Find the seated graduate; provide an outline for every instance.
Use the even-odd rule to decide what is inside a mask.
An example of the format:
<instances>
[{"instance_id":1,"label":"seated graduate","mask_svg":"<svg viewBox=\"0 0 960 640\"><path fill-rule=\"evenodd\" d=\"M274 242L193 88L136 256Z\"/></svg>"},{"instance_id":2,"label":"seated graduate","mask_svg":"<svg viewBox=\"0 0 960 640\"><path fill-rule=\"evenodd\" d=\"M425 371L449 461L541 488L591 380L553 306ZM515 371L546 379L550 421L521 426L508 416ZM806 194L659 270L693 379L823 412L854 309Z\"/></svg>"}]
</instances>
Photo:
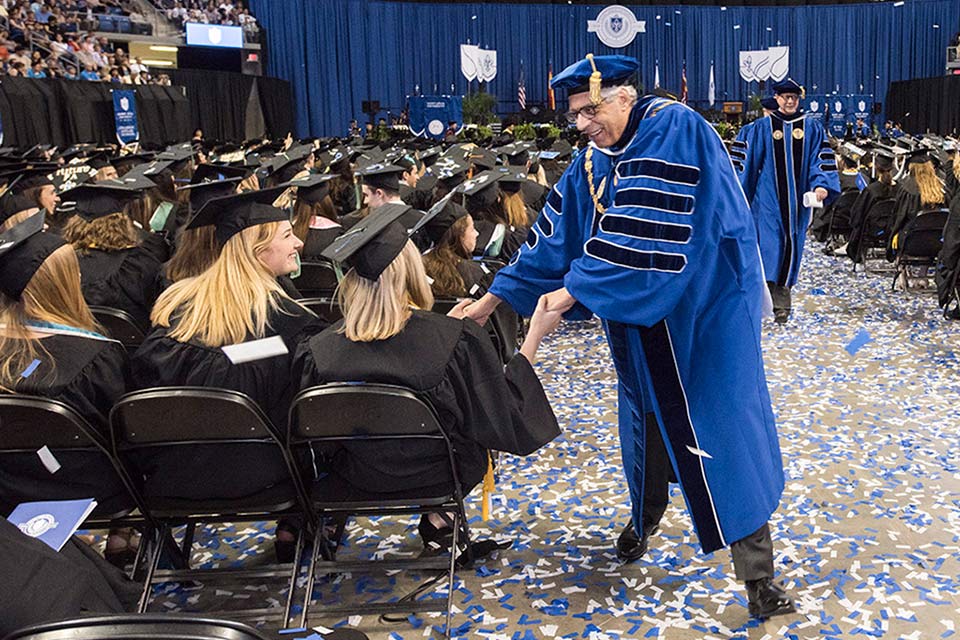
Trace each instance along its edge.
<instances>
[{"instance_id":1,"label":"seated graduate","mask_svg":"<svg viewBox=\"0 0 960 640\"><path fill-rule=\"evenodd\" d=\"M185 224L178 231L176 239L176 247L171 257L163 266L161 272L163 288L182 279L198 276L211 266L220 252L216 241L213 225L206 225L189 227ZM201 181L181 188L180 193L188 194L189 209L195 212L200 210L205 203L213 199L236 194L241 180L240 176L218 180Z\"/></svg>"},{"instance_id":2,"label":"seated graduate","mask_svg":"<svg viewBox=\"0 0 960 640\"><path fill-rule=\"evenodd\" d=\"M479 235L473 255L495 258L507 263L526 238L529 228L529 218L521 202L519 207L513 205L509 211L505 208L505 192L501 191L497 183L506 176L499 171L487 171L464 183L460 188L465 197L464 205L473 218Z\"/></svg>"},{"instance_id":3,"label":"seated graduate","mask_svg":"<svg viewBox=\"0 0 960 640\"><path fill-rule=\"evenodd\" d=\"M912 153L908 160L909 176L900 182L896 200L893 224L890 231L890 243L888 247L887 257L889 261L893 261L896 255L899 240L898 235L920 212L939 209L947 206L945 188L937 174L934 164L936 160L926 149Z\"/></svg>"},{"instance_id":4,"label":"seated graduate","mask_svg":"<svg viewBox=\"0 0 960 640\"><path fill-rule=\"evenodd\" d=\"M943 235L943 245L937 258L935 279L937 289L939 306L944 309L944 317L953 320L960 319L960 295L957 275L960 264L960 196L953 198Z\"/></svg>"},{"instance_id":5,"label":"seated graduate","mask_svg":"<svg viewBox=\"0 0 960 640\"><path fill-rule=\"evenodd\" d=\"M44 214L40 212L26 218L23 222L0 234L0 392L40 396L61 401L73 408L106 436L108 414L116 399L127 391L129 375L127 355L122 345L99 334L97 324L82 295L78 260L73 248L56 234L43 232ZM0 511L6 514L20 502L39 499L76 499L95 496L102 507L108 509L127 494L123 488L104 479L114 477L110 469L90 465L88 454L63 452L57 456L61 467L54 476L35 453L26 454L17 463L8 458L0 468Z\"/></svg>"},{"instance_id":6,"label":"seated graduate","mask_svg":"<svg viewBox=\"0 0 960 640\"><path fill-rule=\"evenodd\" d=\"M279 186L296 189L293 210L293 225L294 233L303 243L302 260L316 260L327 246L344 231L330 195L330 185L337 177L330 174L317 174L305 173Z\"/></svg>"},{"instance_id":7,"label":"seated graduate","mask_svg":"<svg viewBox=\"0 0 960 640\"><path fill-rule=\"evenodd\" d=\"M450 317L426 311L433 302L419 254L398 219L405 213L406 205L385 205L361 223L360 229L335 241L325 255L349 266L338 293L345 318L300 347L293 367L302 389L339 380L401 385L418 393L434 406L455 448L461 484L467 492L482 479L487 468L489 448L527 456L554 438L560 430L532 365L541 339L558 325L560 317L541 304L533 316L526 342L505 369L484 329L462 318L462 304L450 312ZM323 452L328 481L348 492L356 490L385 493L433 488L446 471L444 446L430 450L372 443ZM426 543L437 538L442 520L423 518L420 529Z\"/></svg>"},{"instance_id":8,"label":"seated graduate","mask_svg":"<svg viewBox=\"0 0 960 640\"><path fill-rule=\"evenodd\" d=\"M67 223L63 230L63 237L72 244L77 253L80 265L83 293L88 304L112 307L126 312L143 327L149 326L150 311L159 292L159 275L162 257L152 241L143 239L125 212L127 203L138 197L137 186L129 188L117 180L95 184L85 184L64 193L64 200L76 202L75 214Z\"/></svg>"},{"instance_id":9,"label":"seated graduate","mask_svg":"<svg viewBox=\"0 0 960 640\"><path fill-rule=\"evenodd\" d=\"M895 188L893 179L894 159L891 154L884 152L878 152L874 154L873 165L876 175L876 180L863 189L851 208L850 221L852 231L846 249L846 254L854 260L858 260L865 220L873 205L880 200L893 198Z\"/></svg>"},{"instance_id":10,"label":"seated graduate","mask_svg":"<svg viewBox=\"0 0 960 640\"><path fill-rule=\"evenodd\" d=\"M199 276L178 281L161 294L150 317L154 328L133 356L133 372L136 388L189 385L234 389L251 397L277 426L284 424L295 385L289 377L290 357L300 342L324 329L327 324L285 294L276 279L297 269L297 253L302 244L293 233L287 212L270 205L285 189L279 188L224 197L208 201L187 226L214 225L220 252L213 264ZM256 347L248 342L279 336L284 344L272 355L234 364L235 355L230 355L222 348L237 345L242 354Z\"/></svg>"},{"instance_id":11,"label":"seated graduate","mask_svg":"<svg viewBox=\"0 0 960 640\"><path fill-rule=\"evenodd\" d=\"M367 206L369 211L368 215L383 205L390 204L404 205L399 193L399 186L400 176L404 173L404 169L398 166L381 162L377 162L365 166L357 170L357 174L361 179L361 189L363 204ZM425 213L405 205L405 211L398 222L410 231L421 222ZM412 239L421 252L429 248L430 242L424 231L418 231L412 235Z\"/></svg>"}]
</instances>

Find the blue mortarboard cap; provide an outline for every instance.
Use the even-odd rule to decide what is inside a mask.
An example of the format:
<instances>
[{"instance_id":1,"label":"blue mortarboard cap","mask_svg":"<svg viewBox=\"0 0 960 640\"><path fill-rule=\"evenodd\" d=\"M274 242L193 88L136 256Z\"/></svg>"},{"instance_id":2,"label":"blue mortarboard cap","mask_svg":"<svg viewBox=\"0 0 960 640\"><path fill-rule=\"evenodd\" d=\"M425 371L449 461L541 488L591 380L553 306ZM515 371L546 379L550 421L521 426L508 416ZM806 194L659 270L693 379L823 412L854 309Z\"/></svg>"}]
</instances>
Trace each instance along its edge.
<instances>
[{"instance_id":1,"label":"blue mortarboard cap","mask_svg":"<svg viewBox=\"0 0 960 640\"><path fill-rule=\"evenodd\" d=\"M779 105L775 97L771 96L765 98L761 100L761 104L762 108L773 111L779 110Z\"/></svg>"},{"instance_id":2,"label":"blue mortarboard cap","mask_svg":"<svg viewBox=\"0 0 960 640\"><path fill-rule=\"evenodd\" d=\"M624 83L630 81L639 70L639 61L633 57L618 55L608 55L596 56L588 55L587 57L567 67L554 77L550 84L552 89L566 89L570 95L590 90L590 82L596 70L599 74L600 86L610 86Z\"/></svg>"},{"instance_id":3,"label":"blue mortarboard cap","mask_svg":"<svg viewBox=\"0 0 960 640\"><path fill-rule=\"evenodd\" d=\"M791 78L788 77L773 84L772 88L775 94L779 94L794 93L803 96L805 93L804 88L797 82Z\"/></svg>"}]
</instances>

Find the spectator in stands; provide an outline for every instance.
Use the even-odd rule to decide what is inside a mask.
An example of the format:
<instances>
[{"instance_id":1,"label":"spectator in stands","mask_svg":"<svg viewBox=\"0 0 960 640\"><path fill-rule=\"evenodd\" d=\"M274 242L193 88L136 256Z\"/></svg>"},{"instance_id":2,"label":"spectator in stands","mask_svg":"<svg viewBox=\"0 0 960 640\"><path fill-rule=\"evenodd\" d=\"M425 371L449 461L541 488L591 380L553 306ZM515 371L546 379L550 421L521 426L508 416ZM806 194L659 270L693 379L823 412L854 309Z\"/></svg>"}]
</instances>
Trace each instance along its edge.
<instances>
[{"instance_id":1,"label":"spectator in stands","mask_svg":"<svg viewBox=\"0 0 960 640\"><path fill-rule=\"evenodd\" d=\"M35 61L32 65L30 69L27 73L27 77L37 79L48 78L47 74L45 71L45 66L43 61Z\"/></svg>"},{"instance_id":2,"label":"spectator in stands","mask_svg":"<svg viewBox=\"0 0 960 640\"><path fill-rule=\"evenodd\" d=\"M93 63L89 63L84 66L84 70L80 74L80 78L84 80L93 81L100 81L100 76L96 69L95 65Z\"/></svg>"}]
</instances>

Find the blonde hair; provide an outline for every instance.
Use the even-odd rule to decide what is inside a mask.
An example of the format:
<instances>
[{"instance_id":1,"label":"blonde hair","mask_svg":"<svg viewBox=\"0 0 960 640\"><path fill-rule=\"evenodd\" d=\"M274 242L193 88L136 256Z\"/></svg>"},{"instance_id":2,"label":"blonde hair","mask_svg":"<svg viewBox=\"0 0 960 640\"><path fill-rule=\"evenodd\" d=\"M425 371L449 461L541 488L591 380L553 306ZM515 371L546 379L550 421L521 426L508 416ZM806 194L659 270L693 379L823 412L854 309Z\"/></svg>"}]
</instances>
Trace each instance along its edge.
<instances>
[{"instance_id":1,"label":"blonde hair","mask_svg":"<svg viewBox=\"0 0 960 640\"><path fill-rule=\"evenodd\" d=\"M77 215L72 216L66 224L63 230L63 238L81 252L96 249L107 251L118 251L139 246L140 240L138 233L131 219L122 211L88 221Z\"/></svg>"},{"instance_id":2,"label":"blonde hair","mask_svg":"<svg viewBox=\"0 0 960 640\"><path fill-rule=\"evenodd\" d=\"M937 176L932 163L928 162L914 163L910 165L910 172L917 184L921 199L921 206L926 207L942 206L944 202L944 191L943 186Z\"/></svg>"},{"instance_id":3,"label":"blonde hair","mask_svg":"<svg viewBox=\"0 0 960 640\"><path fill-rule=\"evenodd\" d=\"M0 333L0 378L0 389L11 393L27 366L42 353L47 360L50 356L43 347L40 339L32 336L27 321L44 321L92 331L99 331L99 327L83 297L80 285L80 272L75 250L69 245L63 245L51 253L32 276L18 299L13 299L0 292L0 323L5 324L5 331Z\"/></svg>"},{"instance_id":4,"label":"blonde hair","mask_svg":"<svg viewBox=\"0 0 960 640\"><path fill-rule=\"evenodd\" d=\"M530 226L530 222L523 197L521 192L512 193L506 192L501 190L502 206L506 216L507 221L509 225L518 228L522 227L526 228Z\"/></svg>"},{"instance_id":5,"label":"blonde hair","mask_svg":"<svg viewBox=\"0 0 960 640\"><path fill-rule=\"evenodd\" d=\"M355 342L370 342L390 338L403 330L411 314L410 304L422 309L432 309L434 299L428 283L420 255L414 244L408 240L402 251L375 281L364 278L351 269L343 279L338 289L338 299L344 315L344 322L340 332L345 334L348 339Z\"/></svg>"},{"instance_id":6,"label":"blonde hair","mask_svg":"<svg viewBox=\"0 0 960 640\"><path fill-rule=\"evenodd\" d=\"M3 223L0 223L0 233L5 232L34 215L40 211L37 207L19 212L6 219Z\"/></svg>"},{"instance_id":7,"label":"blonde hair","mask_svg":"<svg viewBox=\"0 0 960 640\"><path fill-rule=\"evenodd\" d=\"M270 222L246 228L230 238L223 247L218 258L199 276L178 281L161 295L154 306L150 319L153 325L167 327L176 324L168 336L183 343L196 338L209 348L242 342L251 336L262 337L266 330L270 313L278 310L281 297L291 300L283 291L272 272L260 261L259 256L270 243L280 228L281 222Z\"/></svg>"},{"instance_id":8,"label":"blonde hair","mask_svg":"<svg viewBox=\"0 0 960 640\"><path fill-rule=\"evenodd\" d=\"M960 181L960 152L957 152L954 156L952 163L952 168L954 176Z\"/></svg>"}]
</instances>

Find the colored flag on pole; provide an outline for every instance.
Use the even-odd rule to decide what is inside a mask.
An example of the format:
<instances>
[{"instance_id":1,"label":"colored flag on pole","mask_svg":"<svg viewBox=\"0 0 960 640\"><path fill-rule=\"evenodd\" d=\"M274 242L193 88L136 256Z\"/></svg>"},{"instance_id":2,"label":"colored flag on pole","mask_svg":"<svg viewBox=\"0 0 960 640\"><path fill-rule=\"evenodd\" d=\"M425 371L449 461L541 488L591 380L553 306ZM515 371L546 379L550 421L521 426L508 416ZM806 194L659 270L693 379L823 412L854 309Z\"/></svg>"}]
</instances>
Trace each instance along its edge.
<instances>
[{"instance_id":1,"label":"colored flag on pole","mask_svg":"<svg viewBox=\"0 0 960 640\"><path fill-rule=\"evenodd\" d=\"M521 62L520 73L518 83L518 103L521 110L526 109L526 96L524 80L523 67Z\"/></svg>"},{"instance_id":2,"label":"colored flag on pole","mask_svg":"<svg viewBox=\"0 0 960 640\"><path fill-rule=\"evenodd\" d=\"M686 69L686 65L685 60L683 63L682 72L681 90L680 103L687 104L688 94L687 78Z\"/></svg>"},{"instance_id":3,"label":"colored flag on pole","mask_svg":"<svg viewBox=\"0 0 960 640\"><path fill-rule=\"evenodd\" d=\"M553 77L552 66L552 62L548 64L547 88L548 110L556 110L555 96L554 91L551 85Z\"/></svg>"},{"instance_id":4,"label":"colored flag on pole","mask_svg":"<svg viewBox=\"0 0 960 640\"><path fill-rule=\"evenodd\" d=\"M710 107L713 107L715 103L715 90L714 67L713 62L711 62L709 81L708 96L708 100Z\"/></svg>"},{"instance_id":5,"label":"colored flag on pole","mask_svg":"<svg viewBox=\"0 0 960 640\"><path fill-rule=\"evenodd\" d=\"M655 63L654 87L654 89L660 89L660 80L658 59Z\"/></svg>"}]
</instances>

